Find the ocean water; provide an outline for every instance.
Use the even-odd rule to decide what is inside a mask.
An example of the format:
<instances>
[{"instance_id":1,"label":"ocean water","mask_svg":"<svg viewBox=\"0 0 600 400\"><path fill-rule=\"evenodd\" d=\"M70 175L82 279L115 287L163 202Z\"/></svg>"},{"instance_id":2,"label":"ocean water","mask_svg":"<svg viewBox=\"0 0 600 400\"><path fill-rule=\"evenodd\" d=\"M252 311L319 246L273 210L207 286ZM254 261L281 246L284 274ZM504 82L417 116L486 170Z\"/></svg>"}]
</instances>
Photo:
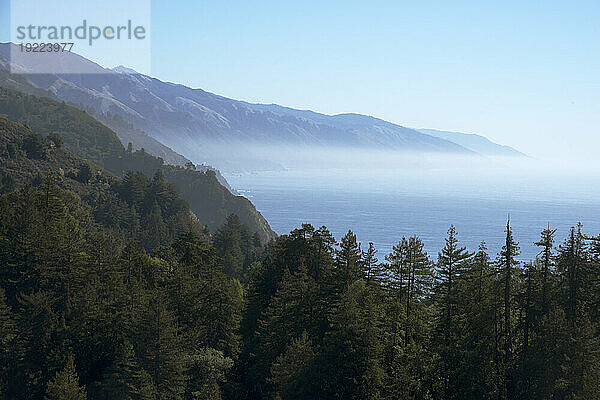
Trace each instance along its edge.
<instances>
[{"instance_id":1,"label":"ocean water","mask_svg":"<svg viewBox=\"0 0 600 400\"><path fill-rule=\"evenodd\" d=\"M430 256L436 259L450 225L454 225L458 232L460 242L470 250L476 250L481 241L485 241L492 259L500 251L505 235L506 220L509 216L515 239L520 243L522 262L536 258L538 250L533 243L539 239L540 232L549 224L552 229L557 229L556 242L560 243L567 237L570 227L580 222L584 224L584 232L589 235L600 235L600 179L574 174L519 173L500 170L482 171L461 170L452 172L436 170L419 171L346 169L342 170L290 170L278 172L231 174L226 176L231 186L254 203L278 234L284 234L304 223L327 226L338 241L350 228L364 245L373 241L380 261L403 236L417 235L422 239Z\"/></svg>"}]
</instances>

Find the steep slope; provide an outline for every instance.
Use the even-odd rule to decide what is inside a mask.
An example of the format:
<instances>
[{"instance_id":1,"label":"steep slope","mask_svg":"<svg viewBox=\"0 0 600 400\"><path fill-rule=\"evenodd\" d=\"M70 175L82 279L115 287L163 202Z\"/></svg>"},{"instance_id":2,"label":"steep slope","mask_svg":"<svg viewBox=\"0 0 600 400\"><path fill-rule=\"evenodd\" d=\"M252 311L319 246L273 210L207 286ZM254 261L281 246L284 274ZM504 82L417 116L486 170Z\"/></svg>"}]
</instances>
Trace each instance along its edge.
<instances>
[{"instance_id":1,"label":"steep slope","mask_svg":"<svg viewBox=\"0 0 600 400\"><path fill-rule=\"evenodd\" d=\"M378 147L386 147L389 143L390 139L397 143L398 147L404 150L431 152L448 152L461 154L473 154L470 150L463 147L459 144L440 138L425 135L416 130L397 125L375 117L352 113L329 115L323 114L308 110L298 110L273 104L246 104L253 109L266 111L285 116L308 119L324 125L332 126L348 132L354 132L361 135L370 143Z\"/></svg>"},{"instance_id":2,"label":"steep slope","mask_svg":"<svg viewBox=\"0 0 600 400\"><path fill-rule=\"evenodd\" d=\"M230 214L237 214L241 221L249 226L252 232L258 233L263 241L267 241L276 236L266 221L248 200L240 196L235 196L218 181L216 173L210 170L202 171L177 166L165 165L163 161L143 151L134 152L125 150L114 132L94 119L83 111L47 98L41 98L6 89L0 89L0 113L13 121L25 124L41 135L58 134L64 139L66 148L74 153L95 163L120 176L129 171L141 171L150 177L159 169L167 180L178 187L182 195L201 222L213 230L222 225Z\"/></svg>"},{"instance_id":3,"label":"steep slope","mask_svg":"<svg viewBox=\"0 0 600 400\"><path fill-rule=\"evenodd\" d=\"M0 172L2 176L3 186L0 192L4 193L28 182L44 175L51 175L55 177L60 177L60 183L63 188L68 189L83 196L94 191L100 191L118 181L117 177L99 167L93 165L61 146L57 146L50 141L37 134L27 127L0 116ZM79 173L86 165L91 168L92 175L102 175L103 179L85 183L78 179Z\"/></svg>"},{"instance_id":4,"label":"steep slope","mask_svg":"<svg viewBox=\"0 0 600 400\"><path fill-rule=\"evenodd\" d=\"M94 117L113 130L118 136L123 145L126 146L131 142L134 150L144 149L151 154L164 159L166 163L176 165L185 165L189 160L140 130L135 128L129 123L123 120L119 115L107 114L100 114L90 107L86 107L88 112L93 114ZM11 89L41 97L47 97L53 99L60 100L54 94L37 86L24 75L18 74L12 74L6 70L1 69L2 65L0 65L0 87ZM80 108L86 108L82 103L74 104Z\"/></svg>"},{"instance_id":5,"label":"steep slope","mask_svg":"<svg viewBox=\"0 0 600 400\"><path fill-rule=\"evenodd\" d=\"M116 230L136 241L149 251L169 244L181 234L190 231L202 236L207 236L206 228L190 210L189 206L181 197L174 186L167 183L159 173L151 179L139 173L131 173L121 179L92 163L77 156L62 146L56 136L48 138L36 133L24 126L0 117L0 194L7 193L26 184L47 190L47 201L52 201L51 197L56 195L55 187L66 189L78 196L69 206L78 204L80 198L87 206L95 222L108 228Z\"/></svg>"},{"instance_id":6,"label":"steep slope","mask_svg":"<svg viewBox=\"0 0 600 400\"><path fill-rule=\"evenodd\" d=\"M252 151L262 146L321 147L341 147L364 148L406 151L472 154L468 150L452 142L422 134L417 131L374 118L358 115L325 116L321 114L298 111L277 106L256 105L219 96L202 90L165 82L132 71L122 67L115 70L108 70L79 56L65 53L63 63L68 64L71 57L77 65L93 73L52 75L32 74L27 76L35 85L48 90L63 100L91 107L101 114L109 113L119 115L125 120L195 162L207 161L219 168L235 169L239 167L264 168L274 168L278 165ZM20 65L22 71L35 71L36 65ZM0 57L8 52L6 43L3 52L0 44Z\"/></svg>"},{"instance_id":7,"label":"steep slope","mask_svg":"<svg viewBox=\"0 0 600 400\"><path fill-rule=\"evenodd\" d=\"M462 146L468 149L483 155L496 156L506 156L525 157L525 154L509 146L497 144L483 136L475 134L467 134L458 132L444 131L429 129L419 129L419 131L428 135L450 141Z\"/></svg>"}]
</instances>

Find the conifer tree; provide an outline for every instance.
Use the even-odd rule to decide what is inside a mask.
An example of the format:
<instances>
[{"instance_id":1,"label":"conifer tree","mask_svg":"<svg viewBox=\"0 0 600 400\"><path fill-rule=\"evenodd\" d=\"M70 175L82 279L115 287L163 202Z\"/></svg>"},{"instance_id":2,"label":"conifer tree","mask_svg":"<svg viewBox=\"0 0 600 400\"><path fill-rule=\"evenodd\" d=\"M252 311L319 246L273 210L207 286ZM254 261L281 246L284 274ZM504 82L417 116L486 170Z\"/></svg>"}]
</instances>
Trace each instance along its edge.
<instances>
[{"instance_id":1,"label":"conifer tree","mask_svg":"<svg viewBox=\"0 0 600 400\"><path fill-rule=\"evenodd\" d=\"M427 254L424 250L424 244L416 235L408 239L407 268L407 282L406 311L405 345L409 342L416 326L413 309L418 301L421 301L431 294L432 276L431 262Z\"/></svg>"},{"instance_id":2,"label":"conifer tree","mask_svg":"<svg viewBox=\"0 0 600 400\"><path fill-rule=\"evenodd\" d=\"M233 365L233 360L224 356L222 352L211 348L204 348L191 355L188 371L189 381L186 395L195 400L217 400L221 399L221 391L220 384L226 381L226 375Z\"/></svg>"},{"instance_id":3,"label":"conifer tree","mask_svg":"<svg viewBox=\"0 0 600 400\"><path fill-rule=\"evenodd\" d=\"M390 280L389 284L391 289L402 297L406 294L406 289L408 285L408 260L409 244L407 239L404 236L398 244L393 246L392 253L386 256L386 260L390 264L386 265L389 270Z\"/></svg>"},{"instance_id":4,"label":"conifer tree","mask_svg":"<svg viewBox=\"0 0 600 400\"><path fill-rule=\"evenodd\" d=\"M514 345L513 324L513 300L516 282L515 277L519 275L515 269L519 264L516 258L519 254L519 250L518 243L514 241L510 224L510 219L507 220L505 242L499 255L497 264L498 266L502 288L503 298L503 328L502 332L504 357L503 362L506 386L506 399L514 398L515 390L513 356Z\"/></svg>"},{"instance_id":5,"label":"conifer tree","mask_svg":"<svg viewBox=\"0 0 600 400\"><path fill-rule=\"evenodd\" d=\"M85 388L79 385L79 379L75 369L73 357L69 356L66 364L63 370L58 372L53 379L48 382L45 400L86 400L87 398Z\"/></svg>"},{"instance_id":6,"label":"conifer tree","mask_svg":"<svg viewBox=\"0 0 600 400\"><path fill-rule=\"evenodd\" d=\"M559 249L558 260L558 267L563 276L563 304L567 318L570 324L572 331L575 331L578 319L581 315L581 308L583 301L581 290L583 286L584 271L586 259L585 250L585 245L581 228L581 223L576 228L572 226L569 237Z\"/></svg>"},{"instance_id":7,"label":"conifer tree","mask_svg":"<svg viewBox=\"0 0 600 400\"><path fill-rule=\"evenodd\" d=\"M382 346L380 339L379 321L381 317L377 309L377 301L371 289L361 279L351 284L341 297L341 301L330 313L331 330L327 333L324 339L324 350L318 362L321 369L320 376L320 385L324 392L322 396L312 396L321 398L376 399L380 397L383 381L383 369L380 361Z\"/></svg>"},{"instance_id":8,"label":"conifer tree","mask_svg":"<svg viewBox=\"0 0 600 400\"><path fill-rule=\"evenodd\" d=\"M156 390L151 378L147 371L141 368L137 362L135 356L133 346L127 339L120 347L115 362L107 371L103 377L103 384L98 394L102 399L145 400L154 400L156 396Z\"/></svg>"},{"instance_id":9,"label":"conifer tree","mask_svg":"<svg viewBox=\"0 0 600 400\"><path fill-rule=\"evenodd\" d=\"M380 286L384 286L386 282L385 268L381 266L377 257L377 251L374 246L372 242L369 242L367 250L362 252L361 258L362 260L363 277L368 284L372 284Z\"/></svg>"},{"instance_id":10,"label":"conifer tree","mask_svg":"<svg viewBox=\"0 0 600 400\"><path fill-rule=\"evenodd\" d=\"M494 368L495 344L494 317L496 310L495 301L495 273L488 256L486 245L482 242L474 256L466 264L462 278L458 283L458 308L457 312L461 317L462 327L453 329L462 331L462 335L455 335L458 358L459 362L454 366L453 377L454 397L460 399L481 399L492 398L492 394L498 392L498 385L501 381Z\"/></svg>"},{"instance_id":11,"label":"conifer tree","mask_svg":"<svg viewBox=\"0 0 600 400\"><path fill-rule=\"evenodd\" d=\"M362 268L361 251L356 236L352 231L350 231L340 240L340 248L336 254L336 274L338 282L343 291L354 281L361 278L362 274Z\"/></svg>"},{"instance_id":12,"label":"conifer tree","mask_svg":"<svg viewBox=\"0 0 600 400\"><path fill-rule=\"evenodd\" d=\"M542 249L539 254L539 258L541 266L541 292L541 311L544 316L549 310L550 293L551 287L551 278L554 258L553 254L554 236L557 229L551 230L549 224L546 229L541 232L541 236L539 241L534 244Z\"/></svg>"},{"instance_id":13,"label":"conifer tree","mask_svg":"<svg viewBox=\"0 0 600 400\"><path fill-rule=\"evenodd\" d=\"M438 276L437 283L438 298L442 301L444 310L443 325L443 329L445 340L449 344L452 327L453 312L458 300L457 295L457 287L461 278L466 265L465 261L473 255L468 253L465 247L458 247L458 242L455 228L452 224L448 231L448 235L445 240L445 246L438 255L437 272Z\"/></svg>"},{"instance_id":14,"label":"conifer tree","mask_svg":"<svg viewBox=\"0 0 600 400\"><path fill-rule=\"evenodd\" d=\"M279 289L269 305L259 323L259 327L256 334L260 342L257 351L257 360L255 373L259 383L266 381L268 372L275 359L285 351L287 345L294 339L301 336L303 331L308 331L309 335L318 333L320 316L316 314L317 309L318 289L314 280L308 275L305 267L301 267L295 274L285 274Z\"/></svg>"},{"instance_id":15,"label":"conifer tree","mask_svg":"<svg viewBox=\"0 0 600 400\"><path fill-rule=\"evenodd\" d=\"M327 280L331 275L333 268L333 261L334 247L336 242L333 236L325 226L322 226L315 230L312 239L312 246L314 255L309 260L307 266L311 275L316 281L320 283Z\"/></svg>"},{"instance_id":16,"label":"conifer tree","mask_svg":"<svg viewBox=\"0 0 600 400\"><path fill-rule=\"evenodd\" d=\"M456 390L456 382L451 382L450 375L456 372L459 363L456 345L459 339L457 335L459 329L454 325L460 323L458 315L459 297L458 290L466 268L467 260L473 255L466 251L466 247L459 247L455 227L451 224L445 242L445 247L438 253L437 276L435 295L438 305L437 330L443 339L440 348L440 353L442 358L444 374L445 399L454 398Z\"/></svg>"},{"instance_id":17,"label":"conifer tree","mask_svg":"<svg viewBox=\"0 0 600 400\"><path fill-rule=\"evenodd\" d=\"M13 377L11 375L16 371L11 371L9 365L14 365L13 363L17 360L20 352L16 340L18 332L16 322L10 308L6 303L5 291L0 286L0 399L7 394L8 386Z\"/></svg>"},{"instance_id":18,"label":"conifer tree","mask_svg":"<svg viewBox=\"0 0 600 400\"><path fill-rule=\"evenodd\" d=\"M157 290L150 300L142 318L139 328L136 348L139 348L142 367L149 373L156 389L157 398L172 400L181 399L184 391L184 358L180 343L178 328L172 311L169 307L164 294Z\"/></svg>"},{"instance_id":19,"label":"conifer tree","mask_svg":"<svg viewBox=\"0 0 600 400\"><path fill-rule=\"evenodd\" d=\"M292 340L290 344L287 348L273 363L270 370L270 376L269 381L274 385L276 393L283 398L292 400L297 399L299 400L309 398L315 395L316 390L314 380L314 373L316 352L312 343L306 331L303 331L302 335L298 338Z\"/></svg>"}]
</instances>

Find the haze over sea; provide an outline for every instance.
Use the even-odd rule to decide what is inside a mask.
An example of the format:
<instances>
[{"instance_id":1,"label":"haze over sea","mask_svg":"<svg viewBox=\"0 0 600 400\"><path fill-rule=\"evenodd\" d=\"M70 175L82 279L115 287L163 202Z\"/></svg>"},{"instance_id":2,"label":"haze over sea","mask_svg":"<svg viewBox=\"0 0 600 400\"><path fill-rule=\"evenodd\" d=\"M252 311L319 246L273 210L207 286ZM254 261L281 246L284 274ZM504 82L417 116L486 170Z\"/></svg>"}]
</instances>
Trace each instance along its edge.
<instances>
[{"instance_id":1,"label":"haze over sea","mask_svg":"<svg viewBox=\"0 0 600 400\"><path fill-rule=\"evenodd\" d=\"M278 234L284 234L304 223L310 223L317 227L325 224L338 240L351 228L365 246L371 240L378 250L380 261L402 237L416 234L423 240L427 252L435 259L442 246L449 226L454 224L459 234L459 241L470 250L476 250L481 241L485 240L492 259L500 251L505 235L506 218L509 214L515 239L520 242L522 262L534 259L539 250L532 244L539 239L540 232L549 224L552 229L557 229L556 240L558 245L567 237L570 227L582 221L586 235L600 235L600 205L597 200L600 192L600 178L571 173L549 173L539 170L525 174L515 169L499 169L479 171L462 169L450 172L440 169L411 170L365 169L291 170L275 172L260 172L226 175L230 185L253 202Z\"/></svg>"}]
</instances>

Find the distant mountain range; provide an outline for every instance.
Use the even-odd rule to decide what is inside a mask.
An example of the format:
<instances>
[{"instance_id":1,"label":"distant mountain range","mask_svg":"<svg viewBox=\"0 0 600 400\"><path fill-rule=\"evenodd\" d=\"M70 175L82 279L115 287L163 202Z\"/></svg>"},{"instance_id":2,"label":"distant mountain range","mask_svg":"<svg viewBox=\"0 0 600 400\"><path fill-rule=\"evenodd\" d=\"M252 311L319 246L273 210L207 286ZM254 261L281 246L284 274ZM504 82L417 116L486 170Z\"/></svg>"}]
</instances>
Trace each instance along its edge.
<instances>
[{"instance_id":1,"label":"distant mountain range","mask_svg":"<svg viewBox=\"0 0 600 400\"><path fill-rule=\"evenodd\" d=\"M432 136L450 141L460 145L479 154L491 156L505 156L526 157L525 154L509 146L497 144L485 137L480 135L430 129L418 129L418 131Z\"/></svg>"},{"instance_id":2,"label":"distant mountain range","mask_svg":"<svg viewBox=\"0 0 600 400\"><path fill-rule=\"evenodd\" d=\"M61 100L93 109L101 121L116 131L123 142L132 141L136 147L143 147L153 154L163 157L168 163L181 164L188 159L196 163L205 162L228 171L281 168L285 161L261 152L266 146L289 147L294 149L329 148L379 149L388 151L468 155L489 154L476 149L489 149L473 140L463 140L462 136L415 130L372 117L358 114L327 115L273 105L256 104L235 100L183 85L164 82L122 66L112 69L107 69L74 53L65 53L61 58L53 57L44 60L45 70L59 70L60 66L69 65L88 72L84 74L38 74L40 61L33 61L26 65L13 65L13 68L25 73L22 77L30 86L48 91ZM9 69L9 44L0 44L0 68ZM522 155L512 148L514 155Z\"/></svg>"}]
</instances>

